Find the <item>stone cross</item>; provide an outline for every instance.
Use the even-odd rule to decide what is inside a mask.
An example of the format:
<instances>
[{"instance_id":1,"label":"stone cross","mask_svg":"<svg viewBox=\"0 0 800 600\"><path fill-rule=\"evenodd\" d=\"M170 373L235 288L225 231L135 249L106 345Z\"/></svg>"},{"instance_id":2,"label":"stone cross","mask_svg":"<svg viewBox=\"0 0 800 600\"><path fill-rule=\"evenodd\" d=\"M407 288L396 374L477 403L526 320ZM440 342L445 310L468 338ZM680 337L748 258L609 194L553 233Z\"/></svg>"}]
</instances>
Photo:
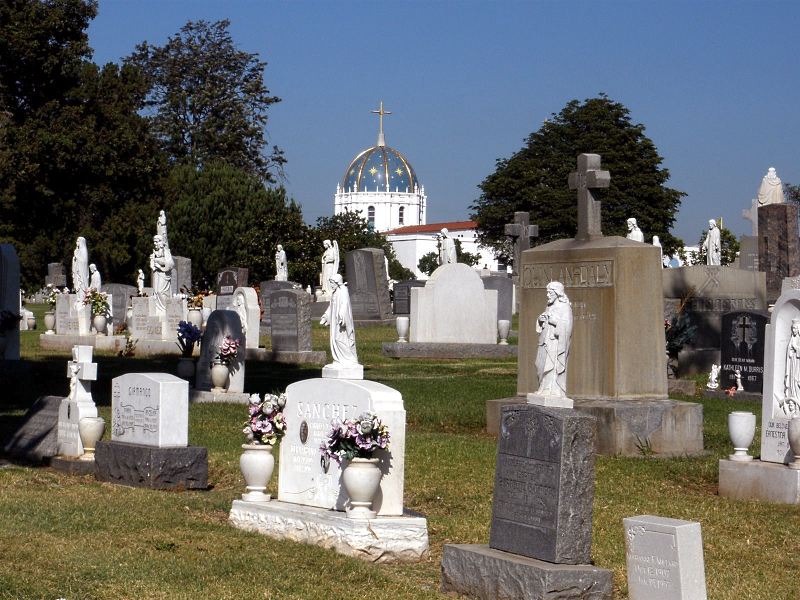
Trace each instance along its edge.
<instances>
[{"instance_id":1,"label":"stone cross","mask_svg":"<svg viewBox=\"0 0 800 600\"><path fill-rule=\"evenodd\" d=\"M522 252L530 248L530 238L534 237L538 237L538 225L530 225L529 222L530 217L528 212L514 212L514 223L505 224L504 228L504 232L506 236L513 238L513 276L517 278L521 266Z\"/></svg>"},{"instance_id":2,"label":"stone cross","mask_svg":"<svg viewBox=\"0 0 800 600\"><path fill-rule=\"evenodd\" d=\"M600 169L601 159L600 155L583 153L577 156L578 171L570 173L568 181L570 189L578 191L578 215L576 240L584 241L602 237L601 224L601 202L594 200L592 189L609 188L610 180L610 173Z\"/></svg>"},{"instance_id":3,"label":"stone cross","mask_svg":"<svg viewBox=\"0 0 800 600\"><path fill-rule=\"evenodd\" d=\"M79 428L80 419L88 417L97 417L97 410L91 395L91 382L97 380L97 364L92 361L93 346L73 346L72 359L67 365L67 376L70 380L70 388L69 395L62 399L59 409L59 417L57 435L58 451L59 455L67 457L80 457L83 453L83 446L80 439Z\"/></svg>"},{"instance_id":4,"label":"stone cross","mask_svg":"<svg viewBox=\"0 0 800 600\"><path fill-rule=\"evenodd\" d=\"M742 217L746 220L751 221L751 236L758 236L758 199L752 199L750 209L742 209Z\"/></svg>"}]
</instances>

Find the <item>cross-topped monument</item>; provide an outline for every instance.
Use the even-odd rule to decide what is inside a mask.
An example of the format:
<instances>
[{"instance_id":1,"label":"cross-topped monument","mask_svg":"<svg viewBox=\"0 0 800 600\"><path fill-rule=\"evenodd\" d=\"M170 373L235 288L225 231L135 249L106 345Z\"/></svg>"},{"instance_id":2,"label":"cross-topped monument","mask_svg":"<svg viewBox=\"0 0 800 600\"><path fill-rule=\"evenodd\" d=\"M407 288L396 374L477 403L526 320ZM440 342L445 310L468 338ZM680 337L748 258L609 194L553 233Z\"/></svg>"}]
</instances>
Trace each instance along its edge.
<instances>
[{"instance_id":1,"label":"cross-topped monument","mask_svg":"<svg viewBox=\"0 0 800 600\"><path fill-rule=\"evenodd\" d=\"M514 223L505 224L504 229L505 235L513 239L513 277L518 277L520 270L522 252L530 248L530 238L534 237L538 237L538 225L529 225L530 217L529 212L514 212Z\"/></svg>"},{"instance_id":2,"label":"cross-topped monument","mask_svg":"<svg viewBox=\"0 0 800 600\"><path fill-rule=\"evenodd\" d=\"M741 213L743 218L751 222L751 236L758 236L758 199L752 199L750 209L742 209Z\"/></svg>"},{"instance_id":3,"label":"cross-topped monument","mask_svg":"<svg viewBox=\"0 0 800 600\"><path fill-rule=\"evenodd\" d=\"M600 169L601 161L600 155L583 153L577 156L577 171L570 173L568 181L570 189L578 191L578 224L575 239L581 241L595 239L603 236L601 229L601 202L594 200L592 189L609 188L610 180L610 173Z\"/></svg>"},{"instance_id":4,"label":"cross-topped monument","mask_svg":"<svg viewBox=\"0 0 800 600\"><path fill-rule=\"evenodd\" d=\"M378 110L372 110L371 112L379 115L379 127L378 146L385 146L385 142L383 130L383 119L384 115L388 115L393 114L389 111L385 111L383 107L383 103L384 102L380 101L380 105Z\"/></svg>"},{"instance_id":5,"label":"cross-topped monument","mask_svg":"<svg viewBox=\"0 0 800 600\"><path fill-rule=\"evenodd\" d=\"M91 382L97 380L97 364L92 361L93 346L74 346L72 351L73 359L67 363L67 375L70 380L70 389L68 397L63 399L60 406L57 438L59 455L67 457L80 457L84 452L79 433L79 423L81 419L88 417L97 417L97 409L91 394Z\"/></svg>"}]
</instances>

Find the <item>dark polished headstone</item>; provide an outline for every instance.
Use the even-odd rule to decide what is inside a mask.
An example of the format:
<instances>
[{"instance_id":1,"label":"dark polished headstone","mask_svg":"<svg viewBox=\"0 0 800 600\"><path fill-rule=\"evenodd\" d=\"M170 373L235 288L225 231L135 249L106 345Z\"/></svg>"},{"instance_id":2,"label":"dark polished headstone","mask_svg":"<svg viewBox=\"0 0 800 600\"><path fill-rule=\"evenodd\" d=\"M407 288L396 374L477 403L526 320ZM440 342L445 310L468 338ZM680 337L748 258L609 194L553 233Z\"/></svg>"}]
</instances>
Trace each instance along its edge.
<instances>
[{"instance_id":1,"label":"dark polished headstone","mask_svg":"<svg viewBox=\"0 0 800 600\"><path fill-rule=\"evenodd\" d=\"M395 315L409 315L411 311L411 288L416 287L424 287L426 282L418 280L406 280L406 281L395 283L393 287L393 309Z\"/></svg>"},{"instance_id":2,"label":"dark polished headstone","mask_svg":"<svg viewBox=\"0 0 800 600\"><path fill-rule=\"evenodd\" d=\"M591 557L592 505L594 489L594 453L595 419L570 409L550 408L521 404L503 407L496 469L492 519L489 544L492 548L550 562L570 564L589 564Z\"/></svg>"},{"instance_id":3,"label":"dark polished headstone","mask_svg":"<svg viewBox=\"0 0 800 600\"><path fill-rule=\"evenodd\" d=\"M311 336L310 295L303 291L290 289L274 291L269 298L271 317L270 332L272 351L276 352L287 351L311 351Z\"/></svg>"},{"instance_id":4,"label":"dark polished headstone","mask_svg":"<svg viewBox=\"0 0 800 600\"><path fill-rule=\"evenodd\" d=\"M740 239L740 250L738 259L739 263L739 268L744 270L757 271L759 270L758 246L759 241L757 236L742 236Z\"/></svg>"},{"instance_id":5,"label":"dark polished headstone","mask_svg":"<svg viewBox=\"0 0 800 600\"><path fill-rule=\"evenodd\" d=\"M101 441L96 444L95 458L96 468L95 475L98 480L130 486L157 489L208 489L208 453L205 447L192 446L179 448L162 448L126 443Z\"/></svg>"},{"instance_id":6,"label":"dark polished headstone","mask_svg":"<svg viewBox=\"0 0 800 600\"><path fill-rule=\"evenodd\" d=\"M481 278L485 289L498 291L497 316L497 320L512 320L512 315L514 292L513 288L514 284L512 279L506 276L489 276Z\"/></svg>"},{"instance_id":7,"label":"dark polished headstone","mask_svg":"<svg viewBox=\"0 0 800 600\"><path fill-rule=\"evenodd\" d=\"M385 258L383 250L372 248L363 248L348 252L345 257L347 282L354 320L380 320L392 318L392 309L389 297Z\"/></svg>"},{"instance_id":8,"label":"dark polished headstone","mask_svg":"<svg viewBox=\"0 0 800 600\"><path fill-rule=\"evenodd\" d=\"M17 430L9 436L4 445L4 450L8 455L25 461L37 463L45 461L58 453L57 432L59 409L63 398L56 396L40 396L24 416Z\"/></svg>"},{"instance_id":9,"label":"dark polished headstone","mask_svg":"<svg viewBox=\"0 0 800 600\"><path fill-rule=\"evenodd\" d=\"M217 297L217 304L216 309L220 310L228 308L232 303L232 296L236 288L247 286L249 271L247 268L233 267L227 267L218 272L215 290Z\"/></svg>"},{"instance_id":10,"label":"dark polished headstone","mask_svg":"<svg viewBox=\"0 0 800 600\"><path fill-rule=\"evenodd\" d=\"M759 270L766 272L767 302L774 303L780 295L783 278L800 274L800 239L798 239L798 206L792 203L763 205L758 208L758 234Z\"/></svg>"},{"instance_id":11,"label":"dark polished headstone","mask_svg":"<svg viewBox=\"0 0 800 600\"><path fill-rule=\"evenodd\" d=\"M261 325L269 326L271 319L269 297L276 291L293 289L294 283L286 281L265 280L260 283L259 288L259 294L261 305L263 309L261 321Z\"/></svg>"},{"instance_id":12,"label":"dark polished headstone","mask_svg":"<svg viewBox=\"0 0 800 600\"><path fill-rule=\"evenodd\" d=\"M742 385L746 392L762 393L763 384L765 329L770 317L767 311L739 311L724 314L722 318L721 345L721 372L719 380L720 386L725 389L736 386L735 369L740 368Z\"/></svg>"}]
</instances>

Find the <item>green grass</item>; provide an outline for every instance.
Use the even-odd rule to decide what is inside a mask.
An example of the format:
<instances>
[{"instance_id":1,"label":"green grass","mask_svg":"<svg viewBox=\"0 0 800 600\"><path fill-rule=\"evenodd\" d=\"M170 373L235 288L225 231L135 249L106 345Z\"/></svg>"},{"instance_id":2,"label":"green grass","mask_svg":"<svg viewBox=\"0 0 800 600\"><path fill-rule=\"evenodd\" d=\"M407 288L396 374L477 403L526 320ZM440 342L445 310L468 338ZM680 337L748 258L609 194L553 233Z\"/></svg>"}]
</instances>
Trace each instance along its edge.
<instances>
[{"instance_id":1,"label":"green grass","mask_svg":"<svg viewBox=\"0 0 800 600\"><path fill-rule=\"evenodd\" d=\"M391 360L380 355L380 343L397 337L391 327L359 329L357 346L368 378L388 384L403 393L408 421L405 506L428 516L431 559L414 565L372 565L324 550L240 531L226 524L231 501L244 491L238 464L245 411L243 406L206 404L190 406L190 443L208 447L210 491L172 492L132 489L64 475L47 468L9 466L0 470L0 598L328 598L443 598L438 592L442 546L447 543L486 543L489 534L496 444L484 431L485 400L513 395L517 368L515 360ZM796 507L732 501L717 496L717 460L731 452L725 417L731 410L750 410L760 415L760 405L748 401L685 398L704 404L706 457L672 459L597 457L592 556L597 565L614 570L615 598L627 597L622 519L628 515L653 514L698 521L702 524L708 592L713 599L798 599L796 575L800 570L800 512ZM66 394L66 353L41 352L37 344L40 331L22 332L22 349L28 372L3 381L4 400L0 415L2 434L13 429L26 408L41 394ZM102 416L110 417L110 379L127 371L175 370L177 357L127 358L97 354L99 378L93 389ZM282 389L290 382L317 375L318 370L248 362L245 389L262 392ZM327 330L314 327L314 349L327 349ZM277 469L269 490L277 493ZM33 306L41 324L41 307Z\"/></svg>"}]
</instances>

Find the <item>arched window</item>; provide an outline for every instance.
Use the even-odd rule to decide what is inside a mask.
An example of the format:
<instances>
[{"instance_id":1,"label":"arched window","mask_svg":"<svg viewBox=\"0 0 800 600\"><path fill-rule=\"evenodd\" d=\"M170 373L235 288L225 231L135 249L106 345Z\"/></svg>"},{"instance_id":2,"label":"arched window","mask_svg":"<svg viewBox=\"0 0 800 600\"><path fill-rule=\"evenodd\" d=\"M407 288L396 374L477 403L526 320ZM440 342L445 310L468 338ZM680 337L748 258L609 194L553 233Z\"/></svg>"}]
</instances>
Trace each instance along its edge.
<instances>
[{"instance_id":1,"label":"arched window","mask_svg":"<svg viewBox=\"0 0 800 600\"><path fill-rule=\"evenodd\" d=\"M399 225L404 225L404 215L405 207L401 206L399 209Z\"/></svg>"},{"instance_id":2,"label":"arched window","mask_svg":"<svg viewBox=\"0 0 800 600\"><path fill-rule=\"evenodd\" d=\"M375 224L375 207L373 206L369 206L368 209L368 216L367 220L370 227L374 228Z\"/></svg>"}]
</instances>

